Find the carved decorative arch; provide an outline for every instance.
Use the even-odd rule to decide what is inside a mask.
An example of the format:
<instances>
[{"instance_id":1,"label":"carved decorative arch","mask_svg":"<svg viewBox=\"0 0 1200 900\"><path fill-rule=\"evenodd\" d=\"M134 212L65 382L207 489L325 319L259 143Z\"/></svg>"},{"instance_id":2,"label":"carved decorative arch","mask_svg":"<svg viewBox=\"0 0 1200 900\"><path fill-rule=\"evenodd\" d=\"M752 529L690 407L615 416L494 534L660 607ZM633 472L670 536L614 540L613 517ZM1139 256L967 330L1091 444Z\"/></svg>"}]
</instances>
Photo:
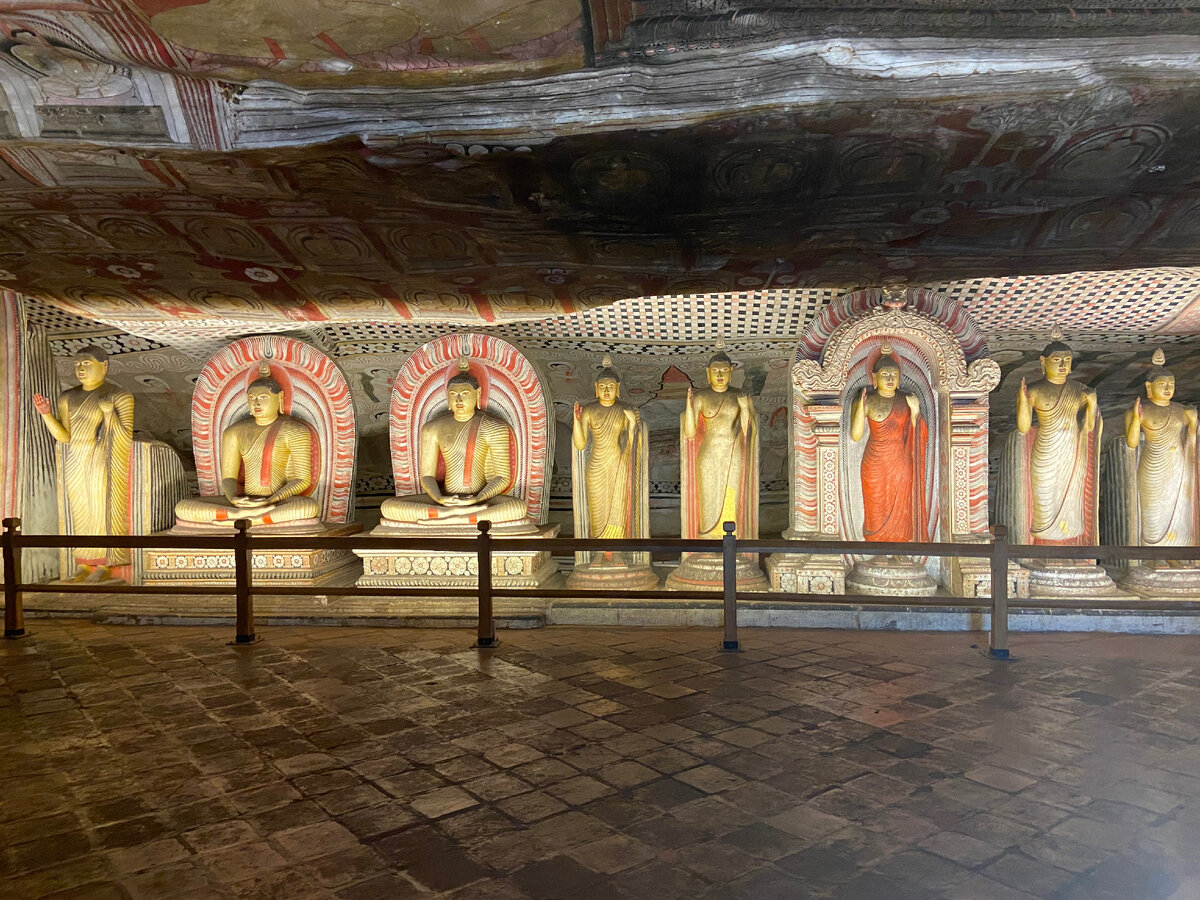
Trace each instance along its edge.
<instances>
[{"instance_id":1,"label":"carved decorative arch","mask_svg":"<svg viewBox=\"0 0 1200 900\"><path fill-rule=\"evenodd\" d=\"M272 376L284 389L283 411L305 422L314 430L314 470L318 475L312 495L321 505L323 521L346 523L352 514L355 470L356 420L349 386L341 370L326 354L306 343L289 337L269 335L249 337L233 342L213 356L203 368L198 379L192 405L192 439L200 490L203 495L220 494L219 448L220 436L228 426L248 414L244 395L247 386L259 376L260 362L268 362Z\"/></svg>"},{"instance_id":2,"label":"carved decorative arch","mask_svg":"<svg viewBox=\"0 0 1200 900\"><path fill-rule=\"evenodd\" d=\"M514 484L511 494L525 500L529 518L543 524L548 514L548 470L552 453L553 430L548 425L548 400L540 377L531 362L513 345L492 335L462 333L442 336L423 345L405 361L394 380L390 408L389 425L394 478L397 495L419 494L419 432L424 423L446 408L445 384L457 371L457 360L465 355L470 361L470 371L480 382L482 408L507 422L513 429L516 447Z\"/></svg>"}]
</instances>

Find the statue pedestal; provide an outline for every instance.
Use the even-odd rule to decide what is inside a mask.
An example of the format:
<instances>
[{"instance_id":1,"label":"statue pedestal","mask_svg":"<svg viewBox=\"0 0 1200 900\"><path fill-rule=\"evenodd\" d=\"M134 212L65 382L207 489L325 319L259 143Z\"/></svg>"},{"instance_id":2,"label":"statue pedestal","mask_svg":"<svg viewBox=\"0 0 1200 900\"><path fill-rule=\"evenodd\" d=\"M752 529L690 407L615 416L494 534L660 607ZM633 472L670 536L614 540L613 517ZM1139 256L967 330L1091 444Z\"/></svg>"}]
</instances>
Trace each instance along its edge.
<instances>
[{"instance_id":1,"label":"statue pedestal","mask_svg":"<svg viewBox=\"0 0 1200 900\"><path fill-rule=\"evenodd\" d=\"M358 549L353 552L363 559L363 573L356 583L364 587L395 587L408 588L431 587L475 588L478 583L478 558L476 553L411 550L388 550ZM552 538L558 536L560 525L542 526L528 524L517 528L499 526L493 527L492 577L495 588L539 588L558 571L549 550L504 550L504 535L527 537ZM477 538L479 533L474 525L454 526L437 529L416 525L396 525L384 523L369 532L374 537L421 538Z\"/></svg>"},{"instance_id":2,"label":"statue pedestal","mask_svg":"<svg viewBox=\"0 0 1200 900\"><path fill-rule=\"evenodd\" d=\"M683 557L679 566L666 577L665 585L668 590L703 590L722 591L724 587L723 555L718 553L692 553ZM765 591L769 588L766 577L759 566L757 554L737 554L737 591Z\"/></svg>"},{"instance_id":3,"label":"statue pedestal","mask_svg":"<svg viewBox=\"0 0 1200 900\"><path fill-rule=\"evenodd\" d=\"M275 549L252 551L253 581L259 584L309 586L349 583L357 572L359 562L351 551L328 549ZM141 583L149 586L194 585L199 587L234 585L234 553L222 550L141 550ZM290 536L320 538L348 536L362 531L361 524L325 524L300 530L284 526L251 528L251 535L279 537ZM179 535L213 536L233 533L232 527L214 527L177 525L164 534Z\"/></svg>"},{"instance_id":4,"label":"statue pedestal","mask_svg":"<svg viewBox=\"0 0 1200 900\"><path fill-rule=\"evenodd\" d=\"M1132 563L1124 577L1120 582L1120 587L1133 592L1144 598L1158 598L1195 599L1200 597L1200 568L1192 566L1182 567L1171 567L1167 566L1152 568L1142 563Z\"/></svg>"},{"instance_id":5,"label":"statue pedestal","mask_svg":"<svg viewBox=\"0 0 1200 900\"><path fill-rule=\"evenodd\" d=\"M955 596L966 598L991 598L991 570L990 559L976 557L956 558L947 558L951 593ZM1029 571L1010 559L1008 563L1008 598L1013 599L1027 599L1029 595ZM991 535L986 533L974 533L967 535L955 535L954 541L960 543L991 544Z\"/></svg>"},{"instance_id":6,"label":"statue pedestal","mask_svg":"<svg viewBox=\"0 0 1200 900\"><path fill-rule=\"evenodd\" d=\"M1031 599L1048 599L1104 596L1119 599L1128 599L1129 595L1119 590L1107 572L1093 560L1065 560L1047 559L1043 560L1031 560L1024 564L1029 571L1029 595Z\"/></svg>"},{"instance_id":7,"label":"statue pedestal","mask_svg":"<svg viewBox=\"0 0 1200 900\"><path fill-rule=\"evenodd\" d=\"M648 562L629 562L629 554L616 553L609 559L603 559L604 553L592 553L592 562L577 563L566 581L566 587L571 590L655 590L659 585L659 579Z\"/></svg>"},{"instance_id":8,"label":"statue pedestal","mask_svg":"<svg viewBox=\"0 0 1200 900\"><path fill-rule=\"evenodd\" d=\"M789 593L834 594L844 594L846 586L846 568L843 557L839 554L774 553L767 557L766 566L771 590Z\"/></svg>"},{"instance_id":9,"label":"statue pedestal","mask_svg":"<svg viewBox=\"0 0 1200 900\"><path fill-rule=\"evenodd\" d=\"M937 592L937 585L922 565L908 557L892 556L875 556L856 562L846 579L846 588L848 593L888 596L929 596Z\"/></svg>"}]
</instances>

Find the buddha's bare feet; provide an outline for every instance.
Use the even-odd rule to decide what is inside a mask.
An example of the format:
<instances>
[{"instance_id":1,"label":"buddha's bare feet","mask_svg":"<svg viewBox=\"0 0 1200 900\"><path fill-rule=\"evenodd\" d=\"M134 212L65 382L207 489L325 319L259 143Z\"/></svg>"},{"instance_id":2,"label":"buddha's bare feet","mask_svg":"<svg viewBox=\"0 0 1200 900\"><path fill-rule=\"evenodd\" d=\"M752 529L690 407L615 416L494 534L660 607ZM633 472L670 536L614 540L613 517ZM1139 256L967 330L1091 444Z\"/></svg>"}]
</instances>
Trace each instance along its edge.
<instances>
[{"instance_id":1,"label":"buddha's bare feet","mask_svg":"<svg viewBox=\"0 0 1200 900\"><path fill-rule=\"evenodd\" d=\"M110 579L111 575L111 571L109 567L103 566L95 566L84 580L88 583L99 583Z\"/></svg>"},{"instance_id":2,"label":"buddha's bare feet","mask_svg":"<svg viewBox=\"0 0 1200 900\"><path fill-rule=\"evenodd\" d=\"M88 579L92 572L92 567L80 565L74 575L67 579L66 580L67 583L79 583Z\"/></svg>"}]
</instances>

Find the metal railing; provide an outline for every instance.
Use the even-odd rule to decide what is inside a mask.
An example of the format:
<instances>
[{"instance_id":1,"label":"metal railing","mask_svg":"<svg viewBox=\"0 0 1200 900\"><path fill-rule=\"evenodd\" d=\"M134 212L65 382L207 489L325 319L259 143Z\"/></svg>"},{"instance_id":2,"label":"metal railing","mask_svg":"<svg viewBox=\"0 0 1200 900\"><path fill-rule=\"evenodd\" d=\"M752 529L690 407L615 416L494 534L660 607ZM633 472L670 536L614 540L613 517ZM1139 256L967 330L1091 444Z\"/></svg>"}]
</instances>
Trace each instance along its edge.
<instances>
[{"instance_id":1,"label":"metal railing","mask_svg":"<svg viewBox=\"0 0 1200 900\"><path fill-rule=\"evenodd\" d=\"M1009 545L1005 526L994 526L991 543L938 543L737 539L733 522L725 522L722 540L674 539L598 539L507 537L499 539L505 551L586 551L700 553L720 554L723 558L723 590L602 590L506 588L493 585L492 558L497 546L487 521L479 522L477 538L412 538L376 537L366 534L332 537L252 535L245 520L235 521L232 535L150 535L128 536L34 535L22 533L20 519L5 518L0 540L4 570L5 638L25 637L23 595L27 593L72 593L138 595L194 595L197 587L22 582L20 553L23 549L77 547L232 551L234 564L235 644L251 644L259 639L254 622L254 596L405 597L476 598L478 606L476 648L497 647L494 610L495 598L712 600L719 596L722 602L723 650L739 651L738 603L753 600L802 604L923 608L981 609L990 612L989 654L998 659L1009 658L1009 559L1122 559L1155 560L1200 559L1200 547ZM884 555L988 559L990 571L991 598L956 597L943 594L916 596L738 591L736 576L738 554L785 553L815 555ZM479 580L476 588L254 585L253 551L274 549L355 549L475 553ZM1015 608L1030 610L1092 610L1117 608L1150 611L1200 611L1200 597L1193 601L1102 598L1020 599Z\"/></svg>"}]
</instances>

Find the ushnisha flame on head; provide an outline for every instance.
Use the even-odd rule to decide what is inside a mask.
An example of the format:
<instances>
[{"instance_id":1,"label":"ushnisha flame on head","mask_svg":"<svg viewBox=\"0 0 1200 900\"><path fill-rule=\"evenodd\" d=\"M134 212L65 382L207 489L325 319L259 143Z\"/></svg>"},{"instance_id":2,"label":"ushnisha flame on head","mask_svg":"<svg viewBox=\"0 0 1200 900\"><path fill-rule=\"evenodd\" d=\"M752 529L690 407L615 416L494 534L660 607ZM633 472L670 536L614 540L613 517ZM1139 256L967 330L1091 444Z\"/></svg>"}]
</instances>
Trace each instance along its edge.
<instances>
[{"instance_id":1,"label":"ushnisha flame on head","mask_svg":"<svg viewBox=\"0 0 1200 900\"><path fill-rule=\"evenodd\" d=\"M1161 378L1174 378L1174 374L1165 367L1165 354L1162 348L1156 348L1153 353L1151 359L1152 366L1148 372L1145 379L1147 383L1151 383Z\"/></svg>"},{"instance_id":2,"label":"ushnisha flame on head","mask_svg":"<svg viewBox=\"0 0 1200 900\"><path fill-rule=\"evenodd\" d=\"M247 386L247 390L257 387L266 387L273 393L279 394L283 393L282 385L272 376L269 362L265 358L258 364L258 377Z\"/></svg>"},{"instance_id":3,"label":"ushnisha flame on head","mask_svg":"<svg viewBox=\"0 0 1200 900\"><path fill-rule=\"evenodd\" d=\"M884 368L892 368L899 369L899 365L897 360L893 354L893 349L889 341L884 340L881 344L880 349L880 356L875 362L872 368L872 372L877 372Z\"/></svg>"},{"instance_id":4,"label":"ushnisha flame on head","mask_svg":"<svg viewBox=\"0 0 1200 900\"><path fill-rule=\"evenodd\" d=\"M609 379L620 383L621 379L619 374L613 366L613 362L610 354L605 354L602 359L601 367L595 377L595 381L599 381Z\"/></svg>"},{"instance_id":5,"label":"ushnisha flame on head","mask_svg":"<svg viewBox=\"0 0 1200 900\"><path fill-rule=\"evenodd\" d=\"M457 372L447 381L447 388L456 384L466 384L475 389L478 390L480 386L478 380L470 371L470 362L467 356L459 356L456 364Z\"/></svg>"},{"instance_id":6,"label":"ushnisha flame on head","mask_svg":"<svg viewBox=\"0 0 1200 900\"><path fill-rule=\"evenodd\" d=\"M1051 342L1044 347L1041 354L1042 357L1049 357L1055 353L1065 353L1073 356L1073 352L1069 345L1063 342L1063 334L1059 326L1055 323L1050 332Z\"/></svg>"}]
</instances>

